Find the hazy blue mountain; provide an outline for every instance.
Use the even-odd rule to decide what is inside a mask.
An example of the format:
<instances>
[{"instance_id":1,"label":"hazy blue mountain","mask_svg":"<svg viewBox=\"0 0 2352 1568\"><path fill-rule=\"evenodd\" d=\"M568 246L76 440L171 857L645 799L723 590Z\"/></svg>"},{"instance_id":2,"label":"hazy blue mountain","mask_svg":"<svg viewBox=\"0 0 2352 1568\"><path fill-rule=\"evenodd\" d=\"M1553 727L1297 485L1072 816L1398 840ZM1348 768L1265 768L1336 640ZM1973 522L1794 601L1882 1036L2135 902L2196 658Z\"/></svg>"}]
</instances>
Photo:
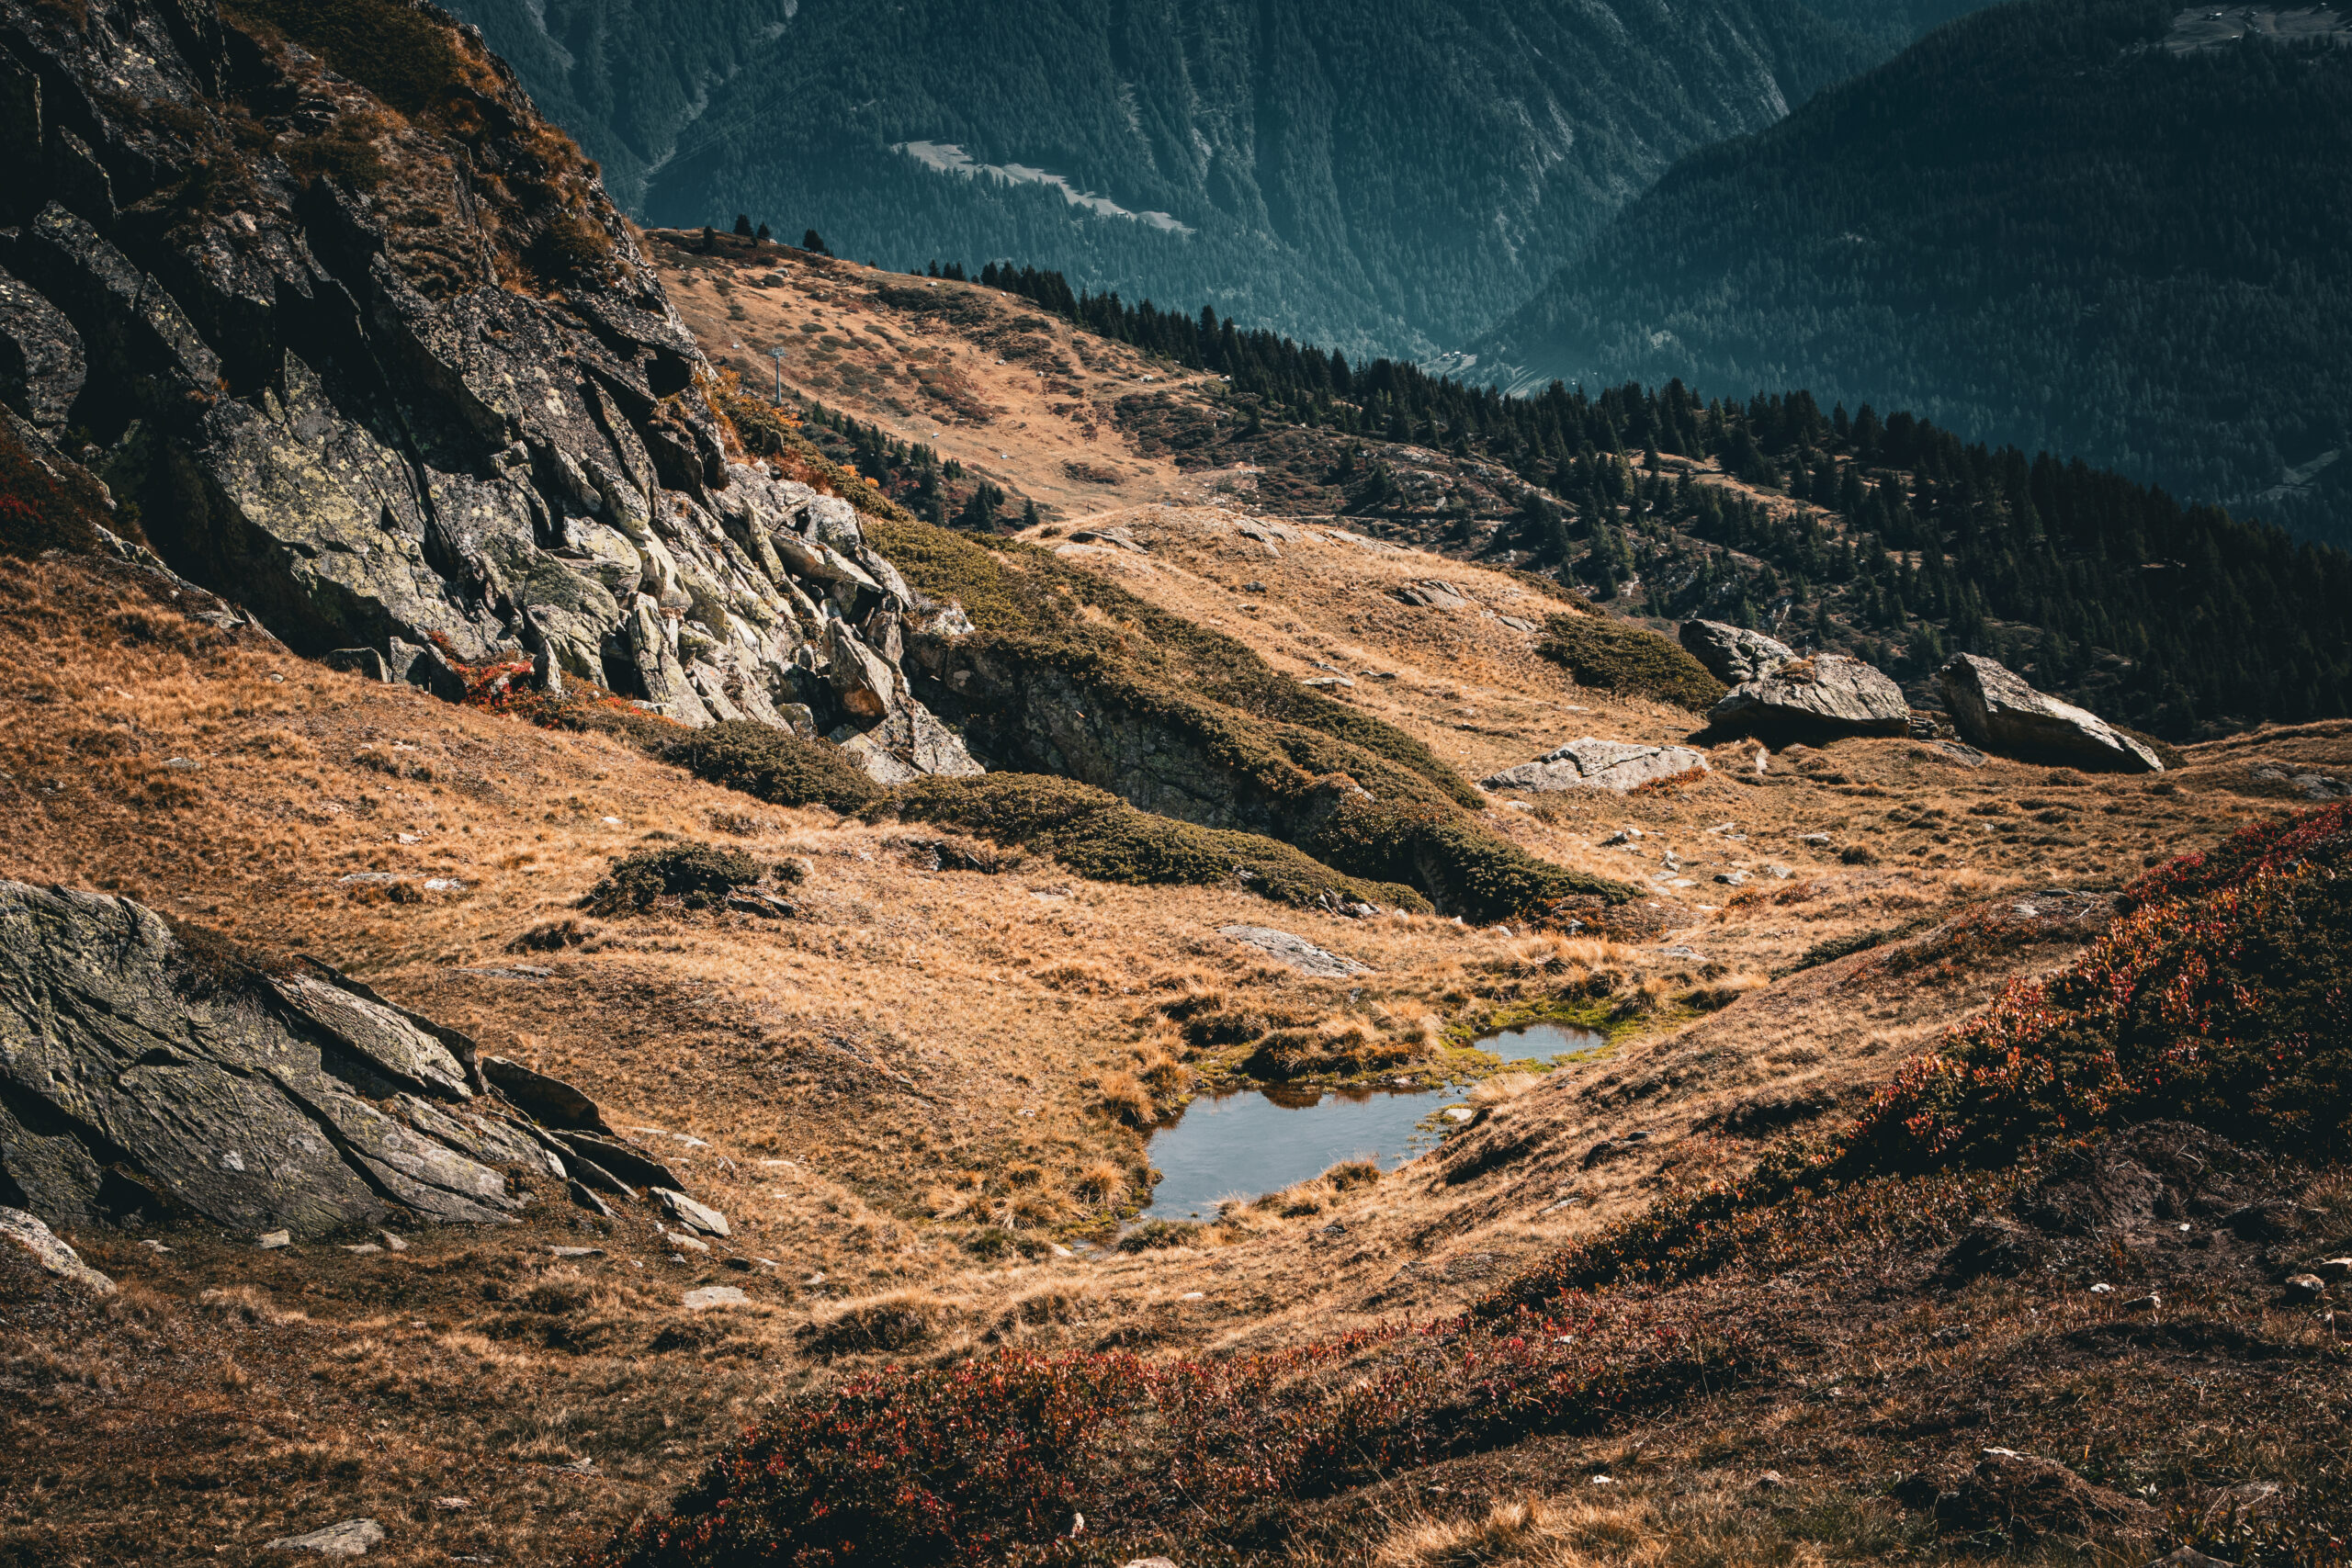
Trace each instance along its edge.
<instances>
[{"instance_id":1,"label":"hazy blue mountain","mask_svg":"<svg viewBox=\"0 0 2352 1568\"><path fill-rule=\"evenodd\" d=\"M1889 56L1915 33L1973 0L1871 6L1849 0L1370 0L1340 6L1312 0L910 0L885 6L843 0L457 0L553 113L605 164L615 192L651 221L723 224L741 210L795 238L813 225L840 254L892 265L1008 259L1064 270L1078 286L1220 310L1348 347L1421 353L1461 341L1528 297L1617 209L1690 149L1772 124L1819 89Z\"/></svg>"},{"instance_id":2,"label":"hazy blue mountain","mask_svg":"<svg viewBox=\"0 0 2352 1568\"><path fill-rule=\"evenodd\" d=\"M1479 372L1512 384L1675 378L1727 394L1804 386L1822 400L1908 408L1967 437L2066 451L2341 542L2352 540L2352 461L2335 461L2352 431L2352 36L2339 12L2177 12L2169 0L2028 0L1958 21L1769 130L1694 153L1617 217L1540 296L1481 344Z\"/></svg>"},{"instance_id":3,"label":"hazy blue mountain","mask_svg":"<svg viewBox=\"0 0 2352 1568\"><path fill-rule=\"evenodd\" d=\"M609 193L627 209L640 207L648 176L731 80L782 38L799 4L797 0L462 0L449 8L481 28L487 41L515 67L542 112L566 128L603 166Z\"/></svg>"}]
</instances>

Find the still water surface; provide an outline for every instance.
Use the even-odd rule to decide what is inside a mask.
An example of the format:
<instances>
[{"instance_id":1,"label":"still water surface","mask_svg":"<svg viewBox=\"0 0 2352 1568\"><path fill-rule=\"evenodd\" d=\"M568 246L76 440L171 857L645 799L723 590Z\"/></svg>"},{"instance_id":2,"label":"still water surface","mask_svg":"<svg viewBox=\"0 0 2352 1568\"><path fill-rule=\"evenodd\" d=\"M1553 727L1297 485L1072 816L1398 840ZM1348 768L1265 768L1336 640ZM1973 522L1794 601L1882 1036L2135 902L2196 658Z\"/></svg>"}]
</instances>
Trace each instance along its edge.
<instances>
[{"instance_id":1,"label":"still water surface","mask_svg":"<svg viewBox=\"0 0 2352 1568\"><path fill-rule=\"evenodd\" d=\"M1149 1140L1148 1159L1163 1175L1142 1218L1167 1220L1211 1219L1223 1199L1254 1197L1306 1179L1345 1159L1374 1159L1386 1171L1436 1144L1436 1134L1419 1125L1425 1118L1462 1097L1455 1089L1442 1089L1399 1091L1354 1089L1323 1094L1267 1091L1199 1098ZM1589 1055L1606 1043L1600 1034L1552 1023L1538 1023L1480 1040L1478 1045L1509 1062L1534 1058L1566 1061Z\"/></svg>"},{"instance_id":2,"label":"still water surface","mask_svg":"<svg viewBox=\"0 0 2352 1568\"><path fill-rule=\"evenodd\" d=\"M1555 1022L1539 1022L1482 1038L1476 1044L1508 1063L1532 1058L1566 1062L1593 1054L1607 1045L1604 1034Z\"/></svg>"}]
</instances>

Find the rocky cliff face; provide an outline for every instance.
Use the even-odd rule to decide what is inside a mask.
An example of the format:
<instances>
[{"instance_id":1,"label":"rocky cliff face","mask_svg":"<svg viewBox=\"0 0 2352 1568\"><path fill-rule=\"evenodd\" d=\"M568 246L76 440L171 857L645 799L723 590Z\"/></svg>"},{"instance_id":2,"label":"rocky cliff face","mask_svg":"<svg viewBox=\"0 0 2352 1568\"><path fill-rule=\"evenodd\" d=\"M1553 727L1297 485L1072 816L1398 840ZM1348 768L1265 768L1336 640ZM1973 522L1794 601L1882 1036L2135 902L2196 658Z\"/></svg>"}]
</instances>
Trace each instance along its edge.
<instances>
[{"instance_id":1,"label":"rocky cliff face","mask_svg":"<svg viewBox=\"0 0 2352 1568\"><path fill-rule=\"evenodd\" d=\"M177 572L233 597L300 652L373 647L393 678L447 679L445 664L530 655L548 671L590 679L690 725L742 716L835 735L886 776L971 768L959 745L915 705L895 667L903 621L928 610L861 535L854 511L748 460L710 398L718 383L586 163L468 28L416 1L0 0L0 361L6 437L52 468L81 464L112 488L121 534L144 536Z\"/></svg>"}]
</instances>

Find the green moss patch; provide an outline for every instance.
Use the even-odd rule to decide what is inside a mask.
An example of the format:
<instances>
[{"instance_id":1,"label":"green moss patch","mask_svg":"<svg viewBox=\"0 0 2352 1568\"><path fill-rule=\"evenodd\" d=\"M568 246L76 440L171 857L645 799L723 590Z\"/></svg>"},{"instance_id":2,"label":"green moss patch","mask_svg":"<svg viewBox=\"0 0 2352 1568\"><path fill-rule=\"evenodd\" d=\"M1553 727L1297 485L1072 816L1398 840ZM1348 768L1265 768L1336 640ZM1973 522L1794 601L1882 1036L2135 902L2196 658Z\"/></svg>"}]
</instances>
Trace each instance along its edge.
<instances>
[{"instance_id":1,"label":"green moss patch","mask_svg":"<svg viewBox=\"0 0 2352 1568\"><path fill-rule=\"evenodd\" d=\"M1400 805L1360 795L1342 800L1325 820L1300 839L1301 846L1330 865L1353 874L1410 884L1422 889L1442 911L1477 921L1530 920L1555 924L1580 918L1593 924L1607 907L1628 904L1635 893L1630 886L1539 860L1473 818L1424 805Z\"/></svg>"},{"instance_id":2,"label":"green moss patch","mask_svg":"<svg viewBox=\"0 0 2352 1568\"><path fill-rule=\"evenodd\" d=\"M1579 684L1624 695L1648 697L1703 714L1722 698L1728 689L1679 644L1646 629L1591 615L1557 615L1547 617L1537 654L1566 668Z\"/></svg>"},{"instance_id":3,"label":"green moss patch","mask_svg":"<svg viewBox=\"0 0 2352 1568\"><path fill-rule=\"evenodd\" d=\"M1027 848L1089 879L1123 884L1210 886L1234 882L1276 902L1309 907L1355 902L1428 913L1430 903L1410 886L1344 876L1291 846L1259 835L1206 828L1139 810L1114 795L1066 778L998 773L978 778L920 780L899 788L879 807L909 819L944 824L1001 844Z\"/></svg>"},{"instance_id":4,"label":"green moss patch","mask_svg":"<svg viewBox=\"0 0 2352 1568\"><path fill-rule=\"evenodd\" d=\"M1272 724L1319 735L1411 773L1462 807L1476 809L1483 804L1476 789L1414 737L1282 675L1240 641L1176 616L1109 582L1070 567L1048 551L1016 540L988 544L918 522L882 518L869 524L868 536L920 594L959 603L989 641L1019 662L1059 668L1090 681L1114 682L1131 702L1166 704L1169 716L1187 724L1204 724L1208 706L1226 708L1258 726Z\"/></svg>"},{"instance_id":5,"label":"green moss patch","mask_svg":"<svg viewBox=\"0 0 2352 1568\"><path fill-rule=\"evenodd\" d=\"M645 908L665 897L682 897L687 908L703 908L737 889L757 885L764 875L762 865L743 852L704 845L688 844L639 851L616 860L610 873L592 888L581 906L593 913L607 915Z\"/></svg>"},{"instance_id":6,"label":"green moss patch","mask_svg":"<svg viewBox=\"0 0 2352 1568\"><path fill-rule=\"evenodd\" d=\"M787 807L823 805L846 814L866 809L886 794L834 745L751 721L736 720L668 739L660 753L662 760L682 767L708 783L741 791L771 804Z\"/></svg>"}]
</instances>

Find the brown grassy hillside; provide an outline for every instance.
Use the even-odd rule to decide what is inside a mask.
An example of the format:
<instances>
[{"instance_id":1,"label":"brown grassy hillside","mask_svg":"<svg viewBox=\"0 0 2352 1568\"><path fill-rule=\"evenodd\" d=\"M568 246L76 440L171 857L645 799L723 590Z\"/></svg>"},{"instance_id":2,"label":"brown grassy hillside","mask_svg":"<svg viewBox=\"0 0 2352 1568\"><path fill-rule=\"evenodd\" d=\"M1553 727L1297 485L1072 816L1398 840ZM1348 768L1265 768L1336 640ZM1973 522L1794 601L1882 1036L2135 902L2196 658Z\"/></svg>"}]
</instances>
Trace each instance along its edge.
<instances>
[{"instance_id":1,"label":"brown grassy hillside","mask_svg":"<svg viewBox=\"0 0 2352 1568\"><path fill-rule=\"evenodd\" d=\"M1141 1506L1135 1467L1069 1500L1108 1552L1430 1568L1500 1563L2024 1560L2137 1562L2188 1540L2264 1562L2325 1562L2345 1374L2333 1321L2279 1297L2278 1270L2352 1243L2341 1179L2258 1150L2199 1155L2219 1176L2158 1172L2210 1245L2101 1255L2054 1208L2030 1224L2061 1262L2039 1273L1939 1274L1981 1206L2079 1181L2060 1161L1954 1178L1907 1210L1803 1208L1733 1268L1494 1326L1505 1284L1643 1214L1740 1179L1782 1138L1824 1135L2010 983L2075 963L2148 867L2308 806L2287 779L2352 772L2352 726L2267 731L2198 747L2156 780L2095 778L1897 740L1710 751L1713 772L1627 796L1495 798L1476 816L1532 858L1635 886L1655 928L1626 941L1280 906L1232 881L1167 886L1089 879L1049 853L891 812L774 806L663 762L642 721L563 731L334 673L189 613L161 579L121 565L0 556L0 876L118 891L256 948L304 951L593 1096L734 1220L735 1238L707 1255L675 1246L637 1208L605 1223L553 1200L514 1229L270 1250L206 1229L70 1238L124 1290L94 1305L0 1249L0 1562L262 1562L266 1540L365 1514L389 1531L371 1561L561 1562L673 1506L750 1423L806 1414L889 1365L952 1384L977 1356L1034 1355L1120 1388L1194 1367L1252 1413L1228 1433L1323 1456L1253 1493L1227 1476L1213 1529ZM1028 542L1056 566L1242 643L1275 671L1384 724L1472 780L1586 734L1655 743L1688 738L1688 709L1574 680L1538 652L1545 616L1574 611L1523 578L1206 500L1100 411L1148 367L1046 332L1068 369L981 352L990 330L879 300L859 268L797 262L780 290L733 281L734 304L909 349L888 396L957 421L930 438L1060 509ZM1346 1165L1131 1252L1112 1244L1149 1183L1147 1135L1195 1091L1246 1080L1282 1053L1313 1081L1453 1080L1470 1113L1438 1152L1376 1180ZM683 903L579 907L621 857L694 844L792 866L789 919ZM1491 1026L1550 1015L1605 1029L1603 1054L1539 1076L1463 1048ZM1323 1403L1366 1381L1395 1391L1378 1463L1332 1456ZM1351 980L1306 979L1217 934L1232 923L1273 924L1369 967ZM728 299L708 277L680 297L715 354L729 355ZM1974 1472L1988 1447L2063 1459L2075 1479ZM1662 1333L1657 1376L1621 1374L1624 1348ZM2291 1201L2291 1235L2226 1215ZM696 1312L686 1291L732 1284L745 1304ZM857 392L845 348L810 391ZM1410 603L1399 591L1436 579L1457 604Z\"/></svg>"}]
</instances>

